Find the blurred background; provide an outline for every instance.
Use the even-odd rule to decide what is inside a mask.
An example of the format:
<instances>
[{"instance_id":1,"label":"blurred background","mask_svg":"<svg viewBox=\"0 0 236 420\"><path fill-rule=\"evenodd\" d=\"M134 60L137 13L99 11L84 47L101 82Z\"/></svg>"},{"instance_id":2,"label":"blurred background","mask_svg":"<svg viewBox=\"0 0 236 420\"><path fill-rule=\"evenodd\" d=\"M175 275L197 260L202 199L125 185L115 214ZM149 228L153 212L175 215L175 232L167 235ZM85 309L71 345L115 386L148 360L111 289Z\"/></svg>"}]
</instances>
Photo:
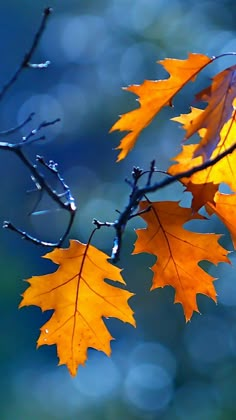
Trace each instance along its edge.
<instances>
[{"instance_id":1,"label":"blurred background","mask_svg":"<svg viewBox=\"0 0 236 420\"><path fill-rule=\"evenodd\" d=\"M169 57L185 59L190 51L213 55L236 50L236 13L235 0L170 1L158 0L69 0L61 2L51 0L54 11L33 61L38 63L49 59L52 63L47 70L26 70L1 103L0 128L5 130L22 122L31 112L35 112L34 120L9 139L17 141L44 120L61 118L61 122L44 130L46 140L31 145L26 152L33 159L36 153L59 163L59 169L74 194L79 210L70 236L87 243L94 217L104 221L115 221L117 209L124 209L130 190L124 179L130 176L133 165L147 169L155 157L158 169L167 170L171 159L179 152L183 131L170 118L189 110L189 104L194 104L194 93L208 85L211 77L222 69L235 63L233 57L227 57L206 68L195 83L188 85L174 102L175 108L165 109L141 135L135 148L123 162L116 164L117 152L115 148L122 136L118 133L107 134L119 115L135 107L135 96L123 91L121 87L148 79L168 77L156 61ZM173 305L174 291L169 287L149 292L152 276L149 268L156 260L150 255L130 256L135 238L134 227L144 226L141 221L134 220L126 231L120 263L128 289L137 295L129 301L136 315L137 329L113 319L106 321L108 328L116 340L112 342L112 357L108 358L102 353L89 349L86 367L80 367L77 377L72 379L64 366L57 367L56 346L45 346L35 351L40 326L51 316L35 307L18 309L21 294L28 285L21 280L55 270L55 265L40 258L47 250L35 246L6 230L1 231L0 248L1 252L0 265L1 282L0 304L1 343L0 350L0 416L1 420L52 419L118 420L123 417L127 419L196 420L230 420L236 417L236 312L235 253L231 254L232 266L220 264L217 268L206 262L200 263L212 276L220 278L215 284L219 296L217 305L202 295L197 298L202 315L195 314L190 322L186 325L180 305ZM56 240L64 232L68 217L44 196L37 208L38 212L49 209L46 213L28 216L38 199L37 192L25 193L34 188L29 173L11 153L0 151L1 198L0 220L10 220L18 226L45 240ZM15 70L28 50L45 6L45 1L9 0L0 4L0 53L1 57L0 86L4 85ZM181 200L182 205L189 204L190 196L183 197L181 186L175 185L152 196L152 200ZM105 229L95 235L93 244L109 254L112 246L113 232ZM189 229L225 233L225 228L214 217L209 223L190 223ZM228 249L233 250L228 233L220 241Z\"/></svg>"}]
</instances>

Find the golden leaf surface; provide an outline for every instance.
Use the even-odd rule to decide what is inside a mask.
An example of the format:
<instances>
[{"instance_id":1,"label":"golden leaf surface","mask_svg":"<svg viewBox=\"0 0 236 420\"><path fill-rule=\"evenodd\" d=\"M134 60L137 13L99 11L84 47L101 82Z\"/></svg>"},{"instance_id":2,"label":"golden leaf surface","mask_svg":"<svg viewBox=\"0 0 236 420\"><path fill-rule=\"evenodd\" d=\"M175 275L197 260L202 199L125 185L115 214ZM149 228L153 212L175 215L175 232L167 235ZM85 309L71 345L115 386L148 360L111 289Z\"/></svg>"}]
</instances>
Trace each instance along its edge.
<instances>
[{"instance_id":1,"label":"golden leaf surface","mask_svg":"<svg viewBox=\"0 0 236 420\"><path fill-rule=\"evenodd\" d=\"M213 165L197 173L188 178L182 178L181 182L186 185L188 190L192 192L194 199L194 210L199 209L202 205L213 201L214 188L216 190L219 184L224 183L228 184L233 191L236 191L236 176L235 172L236 162L236 150ZM192 144L190 145L184 145L181 152L172 159L178 162L174 164L167 170L169 174L174 175L200 165L202 164L202 156L194 157L198 144ZM225 151L235 143L236 135L236 112L233 111L232 116L228 122L223 127L220 134L221 138L220 142L214 151L211 158L212 159ZM204 111L194 108L193 107L190 113L181 115L173 119L183 124L185 130L188 123L194 116L201 115ZM201 137L204 136L205 129L200 129L199 133Z\"/></svg>"},{"instance_id":2,"label":"golden leaf surface","mask_svg":"<svg viewBox=\"0 0 236 420\"><path fill-rule=\"evenodd\" d=\"M121 149L117 161L124 159L134 146L141 132L153 119L158 112L165 106L170 105L174 96L190 81L194 81L198 73L207 65L212 61L212 59L202 54L195 54L191 53L186 60L172 59L168 58L159 62L171 76L165 80L145 80L141 85L132 85L124 89L131 92L139 97L140 107L122 115L118 121L112 126L110 133L116 130L129 132L122 140L117 149Z\"/></svg>"},{"instance_id":3,"label":"golden leaf surface","mask_svg":"<svg viewBox=\"0 0 236 420\"><path fill-rule=\"evenodd\" d=\"M207 203L214 203L215 195L218 191L219 185L217 184L211 183L213 182L202 184L195 184L190 181L189 181L185 189L185 191L190 191L193 197L192 200L191 207L194 212L196 212Z\"/></svg>"},{"instance_id":4,"label":"golden leaf surface","mask_svg":"<svg viewBox=\"0 0 236 420\"><path fill-rule=\"evenodd\" d=\"M37 343L38 346L56 344L60 364L66 364L72 376L76 375L78 365L84 364L87 358L87 352L88 346L101 351L109 356L111 352L110 343L112 337L104 323L102 317L114 317L125 322L135 325L132 311L128 304L128 300L133 294L127 291L106 283L105 278L125 284L119 269L108 262L109 256L91 245L82 244L78 241L72 240L68 249L56 249L44 256L60 266L55 273L33 277L28 280L30 287L25 291L20 307L31 305L39 306L44 311L53 309L54 313L47 323L41 327L41 333Z\"/></svg>"},{"instance_id":5,"label":"golden leaf surface","mask_svg":"<svg viewBox=\"0 0 236 420\"><path fill-rule=\"evenodd\" d=\"M202 139L194 151L194 157L202 156L204 161L209 159L222 138L222 129L225 124L231 118L233 109L233 102L236 96L236 65L235 65L217 74L212 80L212 84L196 95L197 100L208 102L206 109L194 118L187 122L184 127L186 130L185 140L189 138L195 133L199 131L200 129L205 128L205 133Z\"/></svg>"},{"instance_id":6,"label":"golden leaf surface","mask_svg":"<svg viewBox=\"0 0 236 420\"><path fill-rule=\"evenodd\" d=\"M196 299L198 293L204 294L216 301L216 292L213 283L215 279L204 271L199 265L200 261L206 260L216 264L220 262L229 262L227 255L228 251L223 248L218 242L221 235L191 232L183 228L183 224L194 219L205 219L199 214L192 215L191 209L180 207L178 202L156 202L151 204L152 208L149 212L144 213L140 216L147 222L147 227L136 231L138 237L135 245L134 254L145 252L156 256L157 260L151 268L154 274L151 290L169 285L175 289L175 303L181 303L184 311L185 317L187 321L191 318L193 311L199 312ZM142 201L140 206L141 211L148 207L150 203Z\"/></svg>"},{"instance_id":7,"label":"golden leaf surface","mask_svg":"<svg viewBox=\"0 0 236 420\"><path fill-rule=\"evenodd\" d=\"M209 214L215 213L221 220L225 225L229 231L231 235L232 240L235 250L236 248L236 194L225 194L217 192L214 199L214 203L208 203L206 207Z\"/></svg>"}]
</instances>

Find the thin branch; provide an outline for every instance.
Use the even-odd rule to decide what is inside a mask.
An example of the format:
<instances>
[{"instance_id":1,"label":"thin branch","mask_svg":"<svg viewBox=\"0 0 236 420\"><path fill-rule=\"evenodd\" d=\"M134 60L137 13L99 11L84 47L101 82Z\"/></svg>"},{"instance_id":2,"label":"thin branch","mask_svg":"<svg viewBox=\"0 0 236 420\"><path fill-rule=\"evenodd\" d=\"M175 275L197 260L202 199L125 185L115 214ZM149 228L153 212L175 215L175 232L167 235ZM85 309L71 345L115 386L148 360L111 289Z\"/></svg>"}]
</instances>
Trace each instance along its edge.
<instances>
[{"instance_id":1,"label":"thin branch","mask_svg":"<svg viewBox=\"0 0 236 420\"><path fill-rule=\"evenodd\" d=\"M127 224L129 220L133 217L136 210L140 202L145 196L146 194L155 192L184 178L189 178L194 174L215 165L218 162L225 157L233 152L236 148L236 143L230 147L226 150L214 158L199 165L188 170L175 175L176 176L170 176L159 182L150 185L150 177L149 175L147 183L143 188L138 188L137 184L133 185L133 189L129 197L129 202L124 211L119 213L118 219L114 222L114 226L116 233L113 244L111 255L111 259L115 262L119 260L122 243L122 237ZM152 168L154 168L154 164L152 161L151 166L151 173L153 173ZM141 172L139 178L142 174Z\"/></svg>"},{"instance_id":2,"label":"thin branch","mask_svg":"<svg viewBox=\"0 0 236 420\"><path fill-rule=\"evenodd\" d=\"M226 56L235 56L236 54L236 52L225 52L227 53L223 53L217 56L214 56L212 57L214 60L225 57Z\"/></svg>"},{"instance_id":3,"label":"thin branch","mask_svg":"<svg viewBox=\"0 0 236 420\"><path fill-rule=\"evenodd\" d=\"M152 186L148 186L143 188L143 194L148 194L146 193L154 192L181 179L182 178L188 178L192 176L192 175L209 167L213 166L222 159L233 152L236 148L236 143L230 147L226 150L214 158L188 170L175 175L169 178L167 178L162 181L158 183L154 183Z\"/></svg>"},{"instance_id":4,"label":"thin branch","mask_svg":"<svg viewBox=\"0 0 236 420\"><path fill-rule=\"evenodd\" d=\"M47 61L40 63L29 63L28 61L27 66L28 67L35 69L40 69L47 68L51 63L48 59Z\"/></svg>"},{"instance_id":5,"label":"thin branch","mask_svg":"<svg viewBox=\"0 0 236 420\"><path fill-rule=\"evenodd\" d=\"M33 111L24 121L17 126L7 130L1 131L0 132L0 136L5 136L10 135L18 131L30 122L35 114Z\"/></svg>"},{"instance_id":6,"label":"thin branch","mask_svg":"<svg viewBox=\"0 0 236 420\"><path fill-rule=\"evenodd\" d=\"M150 207L149 205L147 208L136 213L131 215L129 219L130 221L131 219L146 213L150 211L152 207L150 203Z\"/></svg>"},{"instance_id":7,"label":"thin branch","mask_svg":"<svg viewBox=\"0 0 236 420\"><path fill-rule=\"evenodd\" d=\"M102 222L94 218L92 223L96 226L97 229L101 229L100 228L105 226L108 227L112 227L114 226L114 222Z\"/></svg>"},{"instance_id":8,"label":"thin branch","mask_svg":"<svg viewBox=\"0 0 236 420\"><path fill-rule=\"evenodd\" d=\"M22 137L22 143L26 143L26 141L28 145L29 144L38 140L42 140L42 137L37 139L30 139L36 134L43 128L53 125L61 121L60 118L56 118L55 120L51 121L45 121L39 124L39 126L35 129L34 129L26 136ZM21 144L20 142L19 144Z\"/></svg>"},{"instance_id":9,"label":"thin branch","mask_svg":"<svg viewBox=\"0 0 236 420\"><path fill-rule=\"evenodd\" d=\"M22 138L21 142L16 143L4 142L0 142L0 149L7 150L15 153L22 162L29 170L31 174L31 178L35 185L37 190L41 192L46 191L53 201L55 201L59 207L69 212L70 218L66 229L64 233L57 243L46 242L38 239L16 227L10 222L4 222L3 226L20 234L23 238L35 243L51 247L60 246L70 231L75 216L76 208L75 201L71 193L69 188L65 183L58 171L56 163L51 161L47 164L41 156L37 156L36 161L38 163L54 174L58 180L63 191L61 194L55 191L47 181L45 177L40 171L37 164L31 162L26 156L23 151L23 147L37 141L45 139L45 136L35 137L35 135L39 133L40 130L61 120L57 118L53 121L44 121L35 129ZM45 68L49 65L49 61L37 64L31 63L32 56L37 48L45 30L48 19L52 12L52 8L48 7L44 10L40 25L33 39L30 49L25 55L19 66L9 81L5 84L0 92L0 101L6 93L14 84L22 72L26 68L35 68L40 69ZM30 114L30 116L18 126L8 130L0 132L1 136L12 134L26 125L32 118L34 114Z\"/></svg>"},{"instance_id":10,"label":"thin branch","mask_svg":"<svg viewBox=\"0 0 236 420\"><path fill-rule=\"evenodd\" d=\"M49 164L45 162L44 158L41 156L37 155L36 160L38 162L39 162L51 172L56 176L63 189L63 193L56 193L57 197L61 199L61 198L65 198L66 200L63 204L73 211L76 209L75 202L75 201L72 195L69 187L65 182L58 171L57 167L58 167L57 163L51 160L50 159ZM55 193L55 191L52 192Z\"/></svg>"},{"instance_id":11,"label":"thin branch","mask_svg":"<svg viewBox=\"0 0 236 420\"><path fill-rule=\"evenodd\" d=\"M25 55L21 63L13 75L7 83L5 84L0 92L0 100L3 100L2 99L6 93L12 86L16 82L22 71L26 68L44 68L48 66L49 65L49 61L44 62L46 63L35 64L31 64L30 62L33 55L38 46L38 45L45 30L47 22L49 17L53 11L53 9L49 7L47 7L44 11L42 20L38 30L35 35L31 46L29 50Z\"/></svg>"},{"instance_id":12,"label":"thin branch","mask_svg":"<svg viewBox=\"0 0 236 420\"><path fill-rule=\"evenodd\" d=\"M5 221L4 220L2 228L6 228L14 232L15 232L21 236L21 238L34 243L34 244L43 246L48 247L57 247L59 243L55 243L43 241L34 237L26 232L16 227L9 221Z\"/></svg>"},{"instance_id":13,"label":"thin branch","mask_svg":"<svg viewBox=\"0 0 236 420\"><path fill-rule=\"evenodd\" d=\"M147 182L147 186L149 186L151 184L151 180L154 172L155 172L155 161L154 159L151 163L151 165L149 173Z\"/></svg>"},{"instance_id":14,"label":"thin branch","mask_svg":"<svg viewBox=\"0 0 236 420\"><path fill-rule=\"evenodd\" d=\"M0 142L0 149L7 150L15 153L22 162L29 170L31 174L31 178L40 192L45 191L58 206L68 212L70 216L66 230L59 240L55 243L46 242L38 239L18 228L14 226L11 222L5 221L3 227L7 228L20 234L24 238L36 244L41 244L42 246L57 247L61 246L72 226L76 211L76 207L74 198L71 193L69 186L65 182L58 171L57 164L53 161L46 163L42 156L36 156L36 162L43 166L50 172L54 174L59 182L63 192L59 193L53 189L39 169L37 165L33 163L27 158L22 149L26 145L32 142L31 137L43 127L44 127L56 122L54 121L49 123L45 122L41 124L38 128L30 133L31 135L26 136L26 140L16 144L5 142Z\"/></svg>"},{"instance_id":15,"label":"thin branch","mask_svg":"<svg viewBox=\"0 0 236 420\"><path fill-rule=\"evenodd\" d=\"M73 209L75 205L73 200L64 203L62 200L58 200L58 195L51 187L47 182L45 179L44 175L43 175L38 171L38 167L34 164L26 157L21 148L22 144L14 144L10 143L0 142L0 149L8 150L14 152L19 158L22 162L29 170L42 189L44 189L52 199L53 200L57 202L62 208L67 210L69 208Z\"/></svg>"}]
</instances>

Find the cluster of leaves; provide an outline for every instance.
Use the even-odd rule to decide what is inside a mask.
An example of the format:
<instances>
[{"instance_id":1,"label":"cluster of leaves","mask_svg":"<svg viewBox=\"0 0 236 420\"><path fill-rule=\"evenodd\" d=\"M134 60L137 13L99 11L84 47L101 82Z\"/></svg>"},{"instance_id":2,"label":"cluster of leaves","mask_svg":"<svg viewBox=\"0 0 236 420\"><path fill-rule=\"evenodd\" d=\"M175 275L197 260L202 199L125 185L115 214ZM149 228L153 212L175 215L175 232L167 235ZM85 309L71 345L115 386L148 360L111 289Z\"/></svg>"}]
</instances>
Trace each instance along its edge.
<instances>
[{"instance_id":1,"label":"cluster of leaves","mask_svg":"<svg viewBox=\"0 0 236 420\"><path fill-rule=\"evenodd\" d=\"M152 266L153 276L151 290L169 285L175 289L175 302L181 303L187 322L198 308L196 298L200 292L216 301L216 292L213 283L215 279L199 266L200 261L207 260L216 265L221 262L229 263L228 251L219 244L220 235L212 233L198 233L189 231L183 227L187 221L206 218L198 213L204 205L209 215L216 214L229 230L232 238L232 242L236 247L236 182L234 171L236 164L235 140L236 128L235 114L236 66L233 66L216 75L209 86L196 95L196 99L207 104L205 109L192 108L190 113L173 119L182 124L185 131L185 141L197 132L199 136L199 144L184 145L180 154L172 159L178 163L171 164L167 172L167 180L162 183L152 183L152 174L156 171L152 161L147 183L144 188L138 188L138 182L143 173L139 168L134 168L131 185L132 189L127 206L114 223L94 221L96 226L86 245L76 240L71 240L69 248L65 249L57 248L44 256L60 266L55 273L33 277L27 281L30 285L23 295L20 306L37 305L43 310L54 310L53 315L46 324L42 326L38 346L56 344L60 364L66 364L71 374L76 375L78 366L86 362L88 346L111 355L110 342L112 338L102 318L114 317L125 322L136 325L128 301L133 294L125 290L121 270L108 261L109 256L93 246L91 242L94 231L103 226L113 226L116 232L112 254L115 260L121 244L121 237L127 223L133 216L138 215L147 223L145 228L136 230L137 236L133 254L148 253L156 256L156 263ZM111 129L128 132L120 143L118 161L124 159L134 146L140 133L152 120L163 107L171 105L174 97L189 81L193 82L198 74L218 57L210 58L201 54L190 54L186 60L166 59L160 62L171 76L164 80L146 80L140 85L132 85L125 89L138 96L140 107L121 116ZM192 208L183 208L176 202L151 202L147 195L175 181L179 181L185 186L185 190L192 193ZM221 183L227 184L233 193L225 194L218 191ZM110 279L109 285L104 279Z\"/></svg>"}]
</instances>

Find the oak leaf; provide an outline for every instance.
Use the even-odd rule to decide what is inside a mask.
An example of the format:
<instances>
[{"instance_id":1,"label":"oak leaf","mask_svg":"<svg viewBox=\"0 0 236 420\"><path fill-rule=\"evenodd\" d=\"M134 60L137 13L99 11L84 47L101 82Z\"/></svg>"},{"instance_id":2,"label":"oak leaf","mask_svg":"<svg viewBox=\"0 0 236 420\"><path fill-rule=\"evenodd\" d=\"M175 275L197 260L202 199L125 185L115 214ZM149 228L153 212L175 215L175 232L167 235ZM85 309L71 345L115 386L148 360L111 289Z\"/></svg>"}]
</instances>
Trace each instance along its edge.
<instances>
[{"instance_id":1,"label":"oak leaf","mask_svg":"<svg viewBox=\"0 0 236 420\"><path fill-rule=\"evenodd\" d=\"M199 312L196 300L197 293L203 294L216 301L216 292L213 284L214 278L208 274L199 266L199 262L206 259L214 264L221 262L229 262L227 255L228 251L223 248L218 242L221 235L191 232L183 228L183 224L194 219L204 219L204 217L196 213L192 216L191 209L180 207L178 202L156 202L151 204L151 209L149 212L144 212L141 216L147 224L147 227L136 231L138 236L134 250L134 254L145 252L156 256L157 260L151 268L154 274L151 290L169 285L175 289L175 303L180 303L182 304L187 322L191 317L194 311ZM142 201L140 205L140 212L148 207L150 203Z\"/></svg>"},{"instance_id":2,"label":"oak leaf","mask_svg":"<svg viewBox=\"0 0 236 420\"><path fill-rule=\"evenodd\" d=\"M215 214L218 216L228 229L231 235L232 240L235 250L236 248L236 194L225 194L217 192L214 199L214 203L208 203L206 207L208 214Z\"/></svg>"},{"instance_id":3,"label":"oak leaf","mask_svg":"<svg viewBox=\"0 0 236 420\"><path fill-rule=\"evenodd\" d=\"M60 266L56 272L51 274L33 277L28 280L30 287L25 291L20 307L31 305L39 306L43 311L53 309L54 313L47 323L41 327L41 333L37 343L38 346L56 344L60 364L66 364L72 376L76 375L78 365L84 364L87 358L87 348L91 347L104 352L109 356L111 352L110 343L112 337L104 323L102 317L114 317L134 325L133 313L127 301L133 294L127 291L104 282L105 278L125 284L120 269L107 262L108 255L90 245L83 244L78 241L72 240L68 249L56 249L44 256Z\"/></svg>"},{"instance_id":4,"label":"oak leaf","mask_svg":"<svg viewBox=\"0 0 236 420\"><path fill-rule=\"evenodd\" d=\"M152 121L155 116L164 106L171 105L173 97L190 81L194 81L198 73L214 59L212 59L202 54L195 54L191 53L186 60L172 59L168 58L159 62L171 76L165 80L146 80L140 85L132 85L124 89L137 95L139 98L140 107L122 115L118 121L112 126L110 133L116 130L123 131L130 131L122 140L120 144L117 148L121 150L117 160L119 161L125 158L130 151L134 146L138 137L143 129Z\"/></svg>"},{"instance_id":5,"label":"oak leaf","mask_svg":"<svg viewBox=\"0 0 236 420\"><path fill-rule=\"evenodd\" d=\"M191 206L192 210L195 212L199 211L206 203L211 204L209 203L214 203L215 198L215 194L217 193L219 186L219 184L215 184L212 182L208 182L204 184L195 184L190 181L189 181L186 186L185 191L191 192L192 196L193 196Z\"/></svg>"},{"instance_id":6,"label":"oak leaf","mask_svg":"<svg viewBox=\"0 0 236 420\"><path fill-rule=\"evenodd\" d=\"M233 109L233 102L236 96L236 65L235 65L219 73L214 77L211 85L196 95L197 100L208 102L208 105L205 110L186 123L184 127L186 131L185 139L189 139L193 134L204 128L206 129L205 133L201 141L196 148L194 152L194 157L201 156L203 157L204 161L209 159L221 139L221 131L225 123L231 118Z\"/></svg>"},{"instance_id":7,"label":"oak leaf","mask_svg":"<svg viewBox=\"0 0 236 420\"><path fill-rule=\"evenodd\" d=\"M234 151L213 165L197 173L188 178L182 178L181 181L187 187L188 191L192 192L194 198L193 207L195 211L208 202L214 202L214 195L220 183L226 183L234 191L236 191L236 178L234 169L236 165L236 152ZM202 156L194 157L198 144L192 144L190 145L184 145L181 152L172 159L178 162L174 164L168 169L168 174L175 175L202 164ZM212 154L212 158L216 157L234 144L235 144L236 134L236 113L234 110L230 119L223 127L220 134L221 138L219 143ZM202 114L204 111L200 110L196 108L192 108L190 114L183 114L173 119L173 120L181 123L185 129L187 124L194 117ZM202 129L198 131L201 138L205 133L206 129Z\"/></svg>"}]
</instances>

